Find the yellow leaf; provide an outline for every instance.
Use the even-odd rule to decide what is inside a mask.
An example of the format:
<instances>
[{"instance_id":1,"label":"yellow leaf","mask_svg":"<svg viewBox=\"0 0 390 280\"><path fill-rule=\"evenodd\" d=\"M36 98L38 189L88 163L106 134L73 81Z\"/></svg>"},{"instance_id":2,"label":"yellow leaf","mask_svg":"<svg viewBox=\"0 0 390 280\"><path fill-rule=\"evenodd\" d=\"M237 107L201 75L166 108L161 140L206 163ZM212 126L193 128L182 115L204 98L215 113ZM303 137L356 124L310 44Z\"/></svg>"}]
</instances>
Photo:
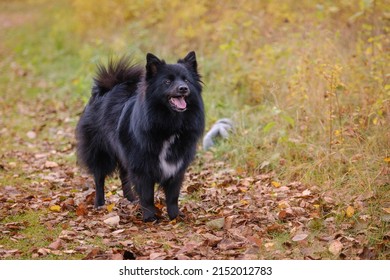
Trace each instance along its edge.
<instances>
[{"instance_id":1,"label":"yellow leaf","mask_svg":"<svg viewBox=\"0 0 390 280\"><path fill-rule=\"evenodd\" d=\"M108 204L107 206L107 210L108 212L112 212L113 208L115 207L115 203L111 203L113 204Z\"/></svg>"},{"instance_id":2,"label":"yellow leaf","mask_svg":"<svg viewBox=\"0 0 390 280\"><path fill-rule=\"evenodd\" d=\"M61 206L57 205L53 205L49 207L50 210L54 212L60 212L61 208Z\"/></svg>"},{"instance_id":3,"label":"yellow leaf","mask_svg":"<svg viewBox=\"0 0 390 280\"><path fill-rule=\"evenodd\" d=\"M112 196L112 192L110 190L106 195L107 198L111 196Z\"/></svg>"},{"instance_id":4,"label":"yellow leaf","mask_svg":"<svg viewBox=\"0 0 390 280\"><path fill-rule=\"evenodd\" d=\"M280 203L279 201L278 208L281 209L285 209L291 206L285 201L281 201Z\"/></svg>"},{"instance_id":5,"label":"yellow leaf","mask_svg":"<svg viewBox=\"0 0 390 280\"><path fill-rule=\"evenodd\" d=\"M355 211L355 210L352 206L348 206L346 210L346 214L348 218L350 218L354 215Z\"/></svg>"},{"instance_id":6,"label":"yellow leaf","mask_svg":"<svg viewBox=\"0 0 390 280\"><path fill-rule=\"evenodd\" d=\"M385 159L384 157L384 161L388 163L390 163L390 157L386 157Z\"/></svg>"},{"instance_id":7,"label":"yellow leaf","mask_svg":"<svg viewBox=\"0 0 390 280\"><path fill-rule=\"evenodd\" d=\"M279 188L281 185L279 182L273 181L271 183L275 188Z\"/></svg>"},{"instance_id":8,"label":"yellow leaf","mask_svg":"<svg viewBox=\"0 0 390 280\"><path fill-rule=\"evenodd\" d=\"M243 205L247 205L250 203L248 201L243 199L244 200L240 200L240 203Z\"/></svg>"}]
</instances>

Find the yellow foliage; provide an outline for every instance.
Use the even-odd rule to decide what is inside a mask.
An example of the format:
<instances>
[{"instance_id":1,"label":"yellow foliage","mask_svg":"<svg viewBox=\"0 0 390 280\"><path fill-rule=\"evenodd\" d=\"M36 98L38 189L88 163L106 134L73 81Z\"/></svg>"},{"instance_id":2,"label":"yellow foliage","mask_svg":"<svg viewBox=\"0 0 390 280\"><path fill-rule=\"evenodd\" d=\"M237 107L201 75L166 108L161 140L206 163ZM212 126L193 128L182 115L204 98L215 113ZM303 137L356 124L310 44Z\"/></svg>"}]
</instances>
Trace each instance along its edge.
<instances>
[{"instance_id":1,"label":"yellow foliage","mask_svg":"<svg viewBox=\"0 0 390 280\"><path fill-rule=\"evenodd\" d=\"M107 210L108 212L112 212L114 207L115 207L115 203L112 203L107 205Z\"/></svg>"},{"instance_id":2,"label":"yellow foliage","mask_svg":"<svg viewBox=\"0 0 390 280\"><path fill-rule=\"evenodd\" d=\"M335 0L317 2L288 0L281 1L191 0L187 1L139 0L72 0L73 26L77 34L92 45L120 54L129 52L143 57L148 51L170 60L185 55L190 49L197 52L205 86L204 98L209 119L214 120L222 116L235 117L240 119L239 131L246 131L246 139L237 143L225 154L240 168L253 171L272 166L279 160L293 168L283 166L284 170L291 170L291 176L315 177L320 173L307 170L306 164L322 173L324 182L330 175L323 162L325 150L331 154L338 151L337 158L347 159L361 153L361 139L372 139L368 130L373 127L383 132L388 127L389 103L388 98L389 86L386 79L390 57L386 49L390 44L386 10L388 6L384 0L373 1ZM84 48L79 51L88 60L96 54L89 48ZM268 131L261 129L264 123L274 123L273 129ZM355 170L356 166L335 168L341 172L345 170ZM373 143L366 145L368 151L377 144ZM342 173L331 177L344 178ZM386 139L384 135L374 139ZM311 152L307 147L311 147L316 153ZM278 154L273 160L268 158ZM261 132L270 138L264 138Z\"/></svg>"},{"instance_id":3,"label":"yellow foliage","mask_svg":"<svg viewBox=\"0 0 390 280\"><path fill-rule=\"evenodd\" d=\"M56 212L60 212L61 210L61 206L57 205L51 205L49 208L50 211Z\"/></svg>"},{"instance_id":4,"label":"yellow foliage","mask_svg":"<svg viewBox=\"0 0 390 280\"><path fill-rule=\"evenodd\" d=\"M355 210L352 206L348 206L346 210L346 215L349 219L350 218L354 215L355 211Z\"/></svg>"}]
</instances>

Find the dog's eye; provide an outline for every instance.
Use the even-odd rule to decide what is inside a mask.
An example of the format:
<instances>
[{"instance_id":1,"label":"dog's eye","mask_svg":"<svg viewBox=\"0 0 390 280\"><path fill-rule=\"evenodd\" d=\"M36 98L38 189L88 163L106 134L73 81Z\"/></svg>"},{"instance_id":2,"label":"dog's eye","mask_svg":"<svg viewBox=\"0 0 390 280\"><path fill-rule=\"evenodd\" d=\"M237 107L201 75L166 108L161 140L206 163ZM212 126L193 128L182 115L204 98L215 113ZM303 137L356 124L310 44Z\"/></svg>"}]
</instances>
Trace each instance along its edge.
<instances>
[{"instance_id":1,"label":"dog's eye","mask_svg":"<svg viewBox=\"0 0 390 280\"><path fill-rule=\"evenodd\" d=\"M170 85L171 84L171 80L167 79L163 82L167 85Z\"/></svg>"}]
</instances>

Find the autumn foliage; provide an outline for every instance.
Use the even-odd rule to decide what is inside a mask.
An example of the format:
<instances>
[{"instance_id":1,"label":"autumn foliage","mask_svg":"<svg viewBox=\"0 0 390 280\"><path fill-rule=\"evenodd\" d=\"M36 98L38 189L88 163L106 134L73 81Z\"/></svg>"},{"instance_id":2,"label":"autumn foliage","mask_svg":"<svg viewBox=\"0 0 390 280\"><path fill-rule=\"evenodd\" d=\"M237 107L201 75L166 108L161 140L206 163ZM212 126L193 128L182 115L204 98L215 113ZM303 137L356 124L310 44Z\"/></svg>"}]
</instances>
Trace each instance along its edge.
<instances>
[{"instance_id":1,"label":"autumn foliage","mask_svg":"<svg viewBox=\"0 0 390 280\"><path fill-rule=\"evenodd\" d=\"M389 188L390 159L389 4L385 0L303 1L221 1L83 0L61 1L36 0L0 2L0 31L0 134L2 141L0 152L0 258L151 259L388 259L390 255L389 238L390 205ZM170 61L185 54L195 49L202 75L208 128L220 118L232 118L235 129L227 140L220 141L208 152L200 151L186 178L180 203L181 210L186 214L185 220L170 222L165 216L159 224L146 225L141 222L138 206L124 201L117 178L112 178L108 183L106 208L93 210L93 181L77 167L74 151L74 127L88 98L96 63L121 54L131 54L136 62L144 66L146 53L151 52ZM158 192L156 206L166 214L163 196Z\"/></svg>"}]
</instances>

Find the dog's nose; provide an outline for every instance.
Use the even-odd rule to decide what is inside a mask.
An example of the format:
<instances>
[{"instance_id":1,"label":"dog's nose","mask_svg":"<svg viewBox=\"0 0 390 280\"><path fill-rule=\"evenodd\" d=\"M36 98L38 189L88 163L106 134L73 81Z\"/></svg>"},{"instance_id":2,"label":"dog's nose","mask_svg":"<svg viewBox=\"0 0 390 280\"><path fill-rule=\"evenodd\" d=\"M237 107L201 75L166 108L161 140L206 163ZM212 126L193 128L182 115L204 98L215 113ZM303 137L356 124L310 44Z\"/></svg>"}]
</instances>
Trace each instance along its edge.
<instances>
[{"instance_id":1,"label":"dog's nose","mask_svg":"<svg viewBox=\"0 0 390 280\"><path fill-rule=\"evenodd\" d=\"M178 88L178 92L182 94L188 93L189 89L188 86L184 85L180 85Z\"/></svg>"}]
</instances>

